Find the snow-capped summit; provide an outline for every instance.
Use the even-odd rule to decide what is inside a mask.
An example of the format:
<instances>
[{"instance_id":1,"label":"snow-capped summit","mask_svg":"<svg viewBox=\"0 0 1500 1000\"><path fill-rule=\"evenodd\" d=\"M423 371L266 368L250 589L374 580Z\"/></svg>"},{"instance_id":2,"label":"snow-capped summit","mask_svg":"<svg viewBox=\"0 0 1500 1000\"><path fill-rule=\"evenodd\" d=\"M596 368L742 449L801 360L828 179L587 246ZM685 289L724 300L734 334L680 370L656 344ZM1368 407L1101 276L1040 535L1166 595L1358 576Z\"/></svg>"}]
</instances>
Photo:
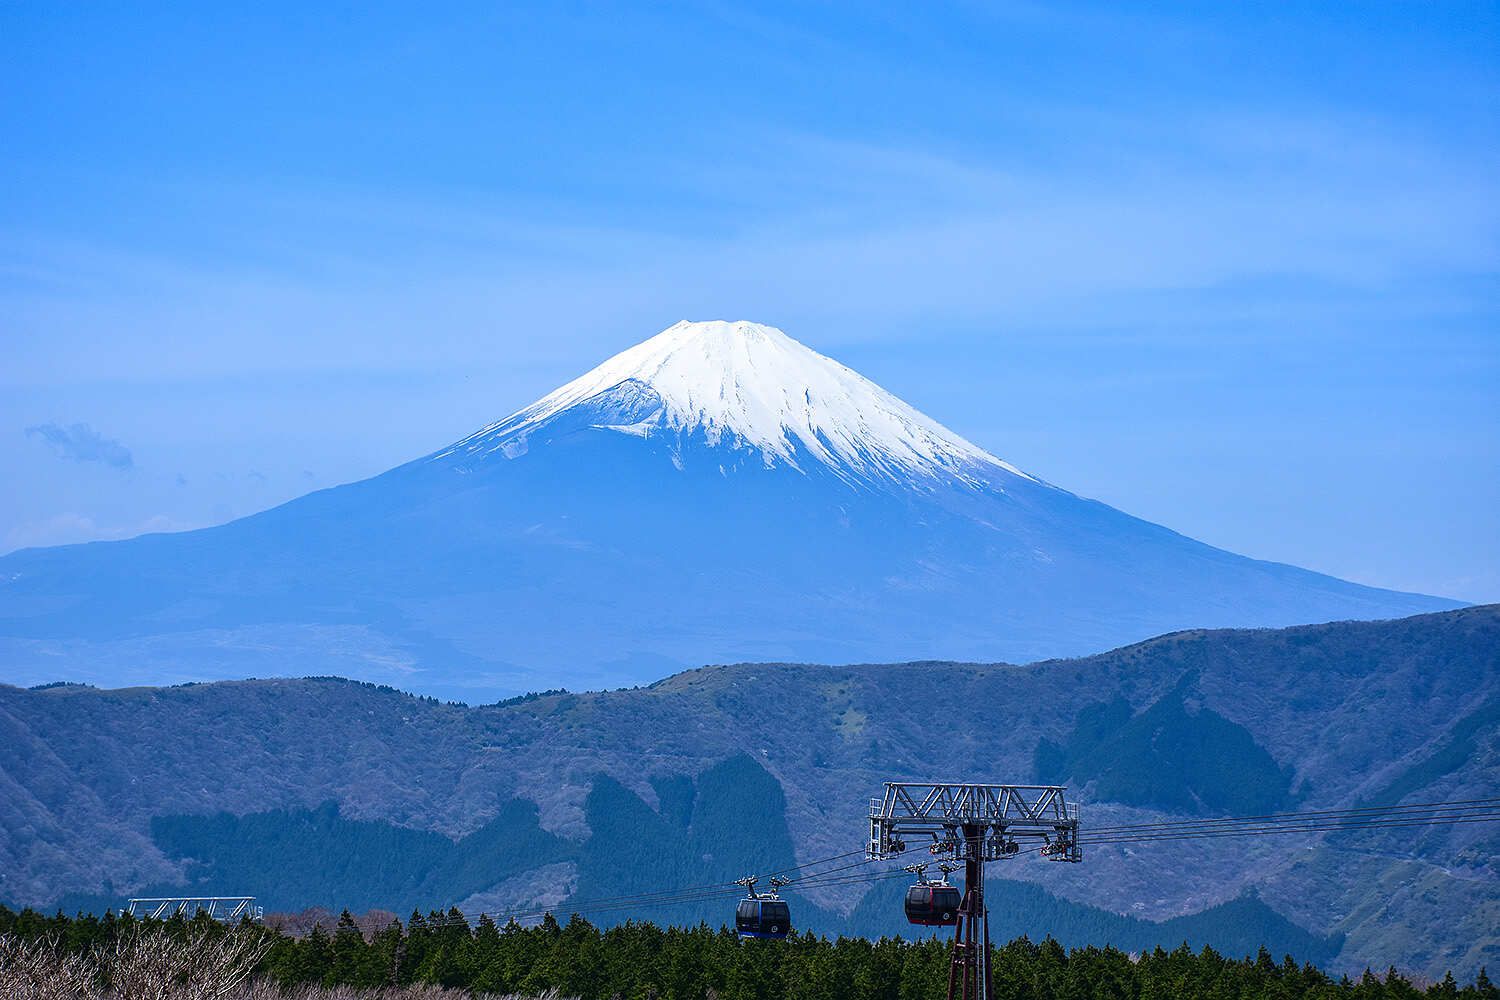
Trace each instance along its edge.
<instances>
[{"instance_id":1,"label":"snow-capped summit","mask_svg":"<svg viewBox=\"0 0 1500 1000\"><path fill-rule=\"evenodd\" d=\"M773 328L749 322L678 323L460 443L362 481L314 493L220 527L118 542L28 550L0 557L0 652L12 683L33 684L64 678L111 686L219 677L339 674L472 702L561 686L573 689L641 685L687 665L749 661L849 663L959 659L1017 662L1090 653L1177 629L1392 617L1454 606L1442 599L1383 591L1225 552L1020 473L862 377Z\"/></svg>"},{"instance_id":2,"label":"snow-capped summit","mask_svg":"<svg viewBox=\"0 0 1500 1000\"><path fill-rule=\"evenodd\" d=\"M973 483L989 481L997 469L1019 476L1026 475L938 423L851 369L811 349L774 327L745 321L681 322L613 357L522 410L479 431L436 456L475 458L496 453L511 457L525 452L530 435L562 414L582 408L591 414L586 426L646 437L661 436L678 443L698 436L710 446L757 450L767 467L782 463L806 472L808 462L822 463L842 479L911 479L934 476Z\"/></svg>"}]
</instances>

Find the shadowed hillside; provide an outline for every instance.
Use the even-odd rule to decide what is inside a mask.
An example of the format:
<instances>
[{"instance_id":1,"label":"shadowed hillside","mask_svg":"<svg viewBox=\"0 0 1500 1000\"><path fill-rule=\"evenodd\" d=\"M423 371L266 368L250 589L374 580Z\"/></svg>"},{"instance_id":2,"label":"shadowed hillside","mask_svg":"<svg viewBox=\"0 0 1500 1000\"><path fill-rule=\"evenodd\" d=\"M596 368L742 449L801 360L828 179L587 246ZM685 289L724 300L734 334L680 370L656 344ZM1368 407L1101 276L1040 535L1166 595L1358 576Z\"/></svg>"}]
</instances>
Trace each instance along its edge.
<instances>
[{"instance_id":1,"label":"shadowed hillside","mask_svg":"<svg viewBox=\"0 0 1500 1000\"><path fill-rule=\"evenodd\" d=\"M1500 669L1500 610L1489 606L1395 621L1273 630L1176 633L1092 658L1021 666L926 663L855 667L755 664L695 669L638 690L542 696L510 705L466 708L340 680L252 681L162 689L0 689L0 726L10 751L0 772L0 872L6 901L42 905L225 878L265 880L217 889L339 906L399 890L405 900L496 909L673 886L841 854L863 845L865 800L886 780L968 774L983 780L1068 780L1090 825L1246 813L1276 802L1323 809L1373 801L1428 801L1499 796L1500 738L1493 709ZM1472 972L1496 956L1500 900L1488 826L1095 847L1078 867L1017 860L993 876L1018 881L1017 912L1055 915L1059 936L1135 940L1136 924L1218 913L1237 925L1294 928L1339 948L1333 967L1355 969L1413 955L1421 968ZM815 890L805 902L867 934L896 929L900 918L864 884ZM391 876L371 885L359 872L385 870ZM267 844L289 844L279 866ZM295 897L300 885L328 895Z\"/></svg>"}]
</instances>

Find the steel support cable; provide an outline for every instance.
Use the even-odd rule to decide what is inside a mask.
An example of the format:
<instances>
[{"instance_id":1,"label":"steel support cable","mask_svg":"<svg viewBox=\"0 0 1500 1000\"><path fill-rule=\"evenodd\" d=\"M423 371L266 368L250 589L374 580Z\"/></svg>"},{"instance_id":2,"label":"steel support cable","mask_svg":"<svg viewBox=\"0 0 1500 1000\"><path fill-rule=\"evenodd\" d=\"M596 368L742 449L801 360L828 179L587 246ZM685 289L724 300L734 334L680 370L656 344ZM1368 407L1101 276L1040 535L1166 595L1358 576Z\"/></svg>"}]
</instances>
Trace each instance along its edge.
<instances>
[{"instance_id":1,"label":"steel support cable","mask_svg":"<svg viewBox=\"0 0 1500 1000\"><path fill-rule=\"evenodd\" d=\"M737 896L738 892L723 890L714 892L694 892L670 898L643 898L625 899L605 905L571 906L564 907L569 914L587 915L633 909L706 902ZM819 888L870 883L909 876L903 869L886 871L817 877L798 883L799 888ZM1152 835L1151 839L1199 839L1229 836L1258 836L1300 832L1324 832L1320 830L1308 831L1297 829L1275 829L1263 832L1236 830L1178 836ZM540 917L559 908L549 907L488 915L495 921ZM1427 820L1410 820L1405 822L1372 824L1366 828L1412 827L1434 825ZM1132 839L1087 842L1095 845L1136 843L1141 841ZM1045 849L1039 846L1021 852L1013 857L1028 855ZM1500 820L1499 814L1493 817L1473 818L1464 822ZM429 922L427 926L454 926L456 921L444 922ZM1327 828L1331 830L1349 829L1343 826ZM467 917L462 923L469 924Z\"/></svg>"},{"instance_id":2,"label":"steel support cable","mask_svg":"<svg viewBox=\"0 0 1500 1000\"><path fill-rule=\"evenodd\" d=\"M1206 826L1189 823L1178 826L1171 825L1136 831L1087 831L1079 837L1080 842L1084 840L1147 838L1158 835L1211 834L1253 830L1303 829L1309 827L1333 829L1389 824L1425 825L1448 821L1473 819L1486 820L1500 816L1500 805L1479 810L1435 810L1422 813L1410 813L1391 815L1319 816L1273 821L1248 820L1232 824Z\"/></svg>"},{"instance_id":3,"label":"steel support cable","mask_svg":"<svg viewBox=\"0 0 1500 1000\"><path fill-rule=\"evenodd\" d=\"M622 909L632 909L710 901L717 899L730 899L738 897L740 893L739 887L714 891L703 891L671 897L628 898L622 897L610 902L575 906L564 903L551 906L503 911L485 911L471 915L466 914L459 920L438 922L428 921L427 926L457 925L461 923L472 926L473 922L485 917L502 926L512 920L518 921L533 918L540 918L550 913L584 914Z\"/></svg>"},{"instance_id":4,"label":"steel support cable","mask_svg":"<svg viewBox=\"0 0 1500 1000\"><path fill-rule=\"evenodd\" d=\"M1439 825L1439 821L1464 822L1484 822L1500 820L1500 810L1493 815L1475 816L1453 820L1408 817L1371 823L1283 827L1264 829L1255 828L1180 835L1162 834L1149 834L1148 839L1201 839L1228 836L1259 836L1303 832L1334 832L1351 829L1388 829ZM870 882L899 877L909 874L901 870L810 879L796 883L797 888L813 888ZM1108 844L1141 842L1144 838L1120 838L1080 841L1081 844ZM1019 852L1011 858L1032 854L1044 850L1045 844Z\"/></svg>"},{"instance_id":5,"label":"steel support cable","mask_svg":"<svg viewBox=\"0 0 1500 1000\"><path fill-rule=\"evenodd\" d=\"M1156 834L1213 834L1241 829L1299 829L1312 823L1323 826L1344 824L1401 822L1430 823L1473 816L1494 816L1500 807L1469 807L1450 810L1425 810L1418 813L1365 813L1340 816L1303 816L1274 820L1238 820L1232 823L1168 823L1143 829L1086 829L1080 833L1080 838L1123 837L1151 837Z\"/></svg>"},{"instance_id":6,"label":"steel support cable","mask_svg":"<svg viewBox=\"0 0 1500 1000\"><path fill-rule=\"evenodd\" d=\"M1146 837L1122 837L1079 841L1080 846L1104 844L1146 844L1161 840L1215 840L1222 837L1275 837L1282 834L1335 834L1346 831L1379 831L1385 829L1422 828L1422 826L1459 825L1463 823L1500 823L1500 813L1495 816L1475 816L1449 820L1414 820L1408 823L1361 823L1357 825L1335 826L1279 826L1269 829L1245 829L1241 831L1223 831L1206 834L1172 834L1164 832Z\"/></svg>"},{"instance_id":7,"label":"steel support cable","mask_svg":"<svg viewBox=\"0 0 1500 1000\"><path fill-rule=\"evenodd\" d=\"M1251 836L1303 832L1335 832L1348 829L1376 829L1427 826L1436 825L1433 820L1425 818L1398 818L1398 820L1353 825L1344 823L1334 825L1281 827L1266 829L1254 828L1182 835L1152 834L1145 838L1115 838L1085 841L1090 844L1128 844L1148 839L1198 839L1227 836ZM795 887L800 890L858 884L904 877L910 874L902 870L890 870L871 873L837 874L844 869L834 869L796 882ZM676 902L690 902L722 897L724 893L698 894L680 899L644 901L650 905L665 905ZM1457 821L1466 822L1500 820L1500 811L1493 816L1473 817ZM1046 849L1044 845L1025 850L1011 857L1028 855ZM586 912L584 908L567 907L570 912ZM629 909L628 904L623 903L610 909ZM589 907L587 912L601 912L601 907ZM845 867L845 869L859 867L866 861Z\"/></svg>"},{"instance_id":8,"label":"steel support cable","mask_svg":"<svg viewBox=\"0 0 1500 1000\"><path fill-rule=\"evenodd\" d=\"M511 910L486 911L464 916L465 923L487 915L493 920L545 914L565 908L571 911L580 911L618 904L632 904L671 903L687 900L718 898L738 895L744 890L735 883L715 883L702 886L678 888L649 893L630 894L577 900L575 905L565 901L553 905L519 908ZM438 922L429 920L427 926L435 926Z\"/></svg>"},{"instance_id":9,"label":"steel support cable","mask_svg":"<svg viewBox=\"0 0 1500 1000\"><path fill-rule=\"evenodd\" d=\"M548 912L562 911L582 913L643 906L685 904L739 896L742 890L736 883L718 883L702 886L663 890L656 892L578 900L576 905L565 901L557 906L539 907L465 915L464 922L468 923L482 916L488 916L497 922L514 918L541 916ZM814 886L822 884L821 879L857 866L852 865L809 876L805 883ZM437 926L438 922L428 921L428 926ZM796 884L800 886L805 882L800 879Z\"/></svg>"},{"instance_id":10,"label":"steel support cable","mask_svg":"<svg viewBox=\"0 0 1500 1000\"><path fill-rule=\"evenodd\" d=\"M1500 809L1479 810L1487 803L1500 802L1498 798L1392 807L1372 807L1355 810L1325 810L1178 823L1161 823L1105 828L1078 839L1080 846L1107 846L1167 840L1217 839L1221 837L1333 832L1363 829L1395 829L1457 823L1500 821ZM581 914L706 902L739 896L739 886L733 883L712 883L703 885L577 901L577 905L532 908L464 916L461 921L426 921L428 927L454 926L486 915L497 922L537 917L561 910ZM867 883L906 876L905 870L841 874L873 860L865 859L849 865L810 874L792 883L800 890ZM813 861L784 871L804 869L859 854L860 850ZM1044 845L1019 852L1014 858L1044 850ZM1381 813L1398 813L1381 819Z\"/></svg>"},{"instance_id":11,"label":"steel support cable","mask_svg":"<svg viewBox=\"0 0 1500 1000\"><path fill-rule=\"evenodd\" d=\"M863 866L871 863L873 859L863 857L861 860L850 864L819 872L812 873L802 878L792 880L789 885L793 887L802 886L813 880ZM863 854L865 850L861 850L855 853Z\"/></svg>"},{"instance_id":12,"label":"steel support cable","mask_svg":"<svg viewBox=\"0 0 1500 1000\"><path fill-rule=\"evenodd\" d=\"M631 908L637 905L641 907L706 902L738 895L738 893L695 893L669 899L644 899L633 903L624 901L603 906L568 906L541 908L534 910L486 914L498 923L500 918L524 918L541 916L548 912L559 912L564 911L581 915ZM797 889L834 887L911 877L903 868L875 872L837 875L830 873L795 883ZM1042 848L1033 848L1020 854L1033 853Z\"/></svg>"},{"instance_id":13,"label":"steel support cable","mask_svg":"<svg viewBox=\"0 0 1500 1000\"><path fill-rule=\"evenodd\" d=\"M572 914L584 915L669 905L685 905L698 902L709 902L738 896L738 892L720 891L691 893L671 898L648 898L624 899L604 905L546 907L537 909L482 913L459 920L426 922L428 927L455 926L461 923L467 926L482 916L488 916L499 925L514 919L540 918L548 913L566 912ZM797 883L798 888L813 888L836 887L911 877L904 869L840 875ZM1033 853L1042 849L1038 847L1021 852L1018 856Z\"/></svg>"},{"instance_id":14,"label":"steel support cable","mask_svg":"<svg viewBox=\"0 0 1500 1000\"><path fill-rule=\"evenodd\" d=\"M1078 838L1077 843L1082 846L1115 843L1146 843L1159 840L1215 839L1224 837L1269 835L1299 833L1316 834L1352 831L1427 827L1500 821L1500 814L1424 819L1415 819L1399 822L1281 825L1266 827L1231 828L1211 831L1186 831L1178 833L1166 830L1145 834Z\"/></svg>"},{"instance_id":15,"label":"steel support cable","mask_svg":"<svg viewBox=\"0 0 1500 1000\"><path fill-rule=\"evenodd\" d=\"M910 873L901 870L844 876L811 886L808 888L826 888L869 883L899 878L910 878Z\"/></svg>"},{"instance_id":16,"label":"steel support cable","mask_svg":"<svg viewBox=\"0 0 1500 1000\"><path fill-rule=\"evenodd\" d=\"M613 896L595 897L576 901L581 905L592 906L598 904L632 901L643 901L657 898L676 897L687 893L706 892L711 895L728 894L736 894L742 890L738 883L730 881L707 883L695 886L677 887L647 892L622 894ZM779 871L790 871L822 865L858 854L863 854L865 849L861 849L830 857L807 862L802 865ZM826 873L814 872L811 877Z\"/></svg>"},{"instance_id":17,"label":"steel support cable","mask_svg":"<svg viewBox=\"0 0 1500 1000\"><path fill-rule=\"evenodd\" d=\"M676 905L688 905L732 899L738 896L738 892L721 891L708 893L701 893L675 898L655 898L625 901L610 904L574 907L570 906L492 914L482 914L456 921L428 922L427 926L438 928L458 925L471 926L471 920L487 915L495 922L502 925L512 920L539 919L547 914L564 912L584 916ZM823 882L809 884L806 888L837 887L846 885L865 884L907 876L903 870L872 874L851 875L833 878ZM1253 836L1257 834L1228 833L1223 836ZM1041 848L1033 848L1021 854L1034 853Z\"/></svg>"},{"instance_id":18,"label":"steel support cable","mask_svg":"<svg viewBox=\"0 0 1500 1000\"><path fill-rule=\"evenodd\" d=\"M658 893L603 898L580 902L577 906L565 903L556 906L483 913L465 917L462 922L467 924L481 916L488 916L497 923L515 919L539 917L549 913L563 912L584 914L642 907L707 902L739 895L739 886L731 884L733 888L693 890L664 890ZM890 870L868 873L838 874L871 863L874 859L864 859L859 862L811 875L792 883L791 887L799 890L850 885L910 876L904 869ZM1043 848L1038 847L1019 852L1018 856L1034 853ZM430 920L427 926L440 926Z\"/></svg>"},{"instance_id":19,"label":"steel support cable","mask_svg":"<svg viewBox=\"0 0 1500 1000\"><path fill-rule=\"evenodd\" d=\"M1231 837L1269 836L1302 833L1306 834L1333 833L1346 831L1414 828L1489 822L1500 822L1500 814L1430 819L1413 819L1397 822L1348 823L1324 825L1281 825L1268 827L1189 832L1174 834L1168 830L1142 835L1078 839L1079 846L1101 846L1113 844L1139 844L1160 841L1174 841Z\"/></svg>"},{"instance_id":20,"label":"steel support cable","mask_svg":"<svg viewBox=\"0 0 1500 1000\"><path fill-rule=\"evenodd\" d=\"M580 904L589 905L672 896L695 892L718 893L731 893L742 892L743 888L733 882L721 882L636 893L621 894L612 896L594 897L578 900Z\"/></svg>"},{"instance_id":21,"label":"steel support cable","mask_svg":"<svg viewBox=\"0 0 1500 1000\"><path fill-rule=\"evenodd\" d=\"M714 895L708 895L678 899L656 899L614 903L606 905L585 907L553 907L530 911L519 911L507 913L483 913L464 920L464 924L472 926L471 921L486 916L501 927L513 920L518 922L530 919L540 919L550 913L555 915L561 913L583 916L620 911L627 911L657 907L734 899L737 893L721 893Z\"/></svg>"},{"instance_id":22,"label":"steel support cable","mask_svg":"<svg viewBox=\"0 0 1500 1000\"><path fill-rule=\"evenodd\" d=\"M782 875L793 872L865 853L865 849L862 848L828 858L809 862L792 867L777 870L765 873L767 876Z\"/></svg>"},{"instance_id":23,"label":"steel support cable","mask_svg":"<svg viewBox=\"0 0 1500 1000\"><path fill-rule=\"evenodd\" d=\"M1195 820L1181 821L1164 821L1090 828L1092 833L1108 833L1190 825L1228 824L1262 820L1275 821L1322 816L1376 814L1443 809L1482 809L1500 805L1500 798L1459 800L1389 806L1355 807L1327 810L1311 810Z\"/></svg>"},{"instance_id":24,"label":"steel support cable","mask_svg":"<svg viewBox=\"0 0 1500 1000\"><path fill-rule=\"evenodd\" d=\"M646 898L661 895L674 895L678 893L699 890L710 890L722 888L729 891L736 891L740 886L739 882L725 881L727 882L709 883L696 886L682 887L638 894L626 894L608 897L594 897L583 902L593 903L627 899ZM855 855L864 853L864 848L850 852L808 862L801 865L759 874L769 876L818 866ZM806 877L815 877L828 872L815 872ZM837 871L842 869L831 869Z\"/></svg>"},{"instance_id":25,"label":"steel support cable","mask_svg":"<svg viewBox=\"0 0 1500 1000\"><path fill-rule=\"evenodd\" d=\"M621 901L600 906L569 906L495 913L479 913L473 916L466 915L459 921L428 921L428 927L456 927L460 924L471 927L473 922L485 915L496 924L531 918L540 918L548 913L566 912L570 915L586 916L590 913L609 913L618 910L633 910L664 906L685 906L696 903L706 903L738 897L738 892L699 892L675 898ZM836 886L904 876L904 870L892 873L864 874L860 876L841 876L813 886Z\"/></svg>"},{"instance_id":26,"label":"steel support cable","mask_svg":"<svg viewBox=\"0 0 1500 1000\"><path fill-rule=\"evenodd\" d=\"M482 916L488 916L498 924L509 920L544 916L548 912L562 912L583 914L653 906L687 904L737 897L740 893L737 886L732 890L680 892L669 897L653 896L618 897L606 903L592 902L586 905L573 906L565 903L558 906L483 913L464 917L463 923L468 924ZM805 884L813 888L854 883L906 875L903 871L840 875L811 879ZM446 921L442 925L455 926L458 921ZM440 926L439 922L428 921L428 926Z\"/></svg>"}]
</instances>

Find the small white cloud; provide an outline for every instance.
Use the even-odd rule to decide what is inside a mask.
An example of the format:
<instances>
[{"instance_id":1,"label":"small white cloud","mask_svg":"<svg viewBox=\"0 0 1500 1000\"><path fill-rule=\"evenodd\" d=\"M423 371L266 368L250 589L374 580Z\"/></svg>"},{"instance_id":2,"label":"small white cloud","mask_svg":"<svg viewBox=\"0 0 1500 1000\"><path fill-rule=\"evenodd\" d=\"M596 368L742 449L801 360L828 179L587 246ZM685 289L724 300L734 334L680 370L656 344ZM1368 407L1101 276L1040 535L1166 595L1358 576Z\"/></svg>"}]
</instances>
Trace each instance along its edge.
<instances>
[{"instance_id":1,"label":"small white cloud","mask_svg":"<svg viewBox=\"0 0 1500 1000\"><path fill-rule=\"evenodd\" d=\"M77 423L66 426L55 423L44 423L26 427L25 432L28 437L39 438L54 449L59 457L78 462L99 462L119 470L128 470L134 467L133 457L129 449L116 440L105 437L86 423Z\"/></svg>"}]
</instances>

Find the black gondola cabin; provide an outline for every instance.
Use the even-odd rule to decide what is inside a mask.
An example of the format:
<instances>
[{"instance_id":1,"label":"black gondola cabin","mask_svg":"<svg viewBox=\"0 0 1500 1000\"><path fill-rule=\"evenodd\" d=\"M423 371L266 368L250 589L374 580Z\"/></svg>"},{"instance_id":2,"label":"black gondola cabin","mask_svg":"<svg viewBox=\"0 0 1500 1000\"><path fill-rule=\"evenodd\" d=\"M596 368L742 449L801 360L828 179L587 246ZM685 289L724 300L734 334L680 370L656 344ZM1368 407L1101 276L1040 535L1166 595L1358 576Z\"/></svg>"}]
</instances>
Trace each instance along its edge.
<instances>
[{"instance_id":1,"label":"black gondola cabin","mask_svg":"<svg viewBox=\"0 0 1500 1000\"><path fill-rule=\"evenodd\" d=\"M736 913L736 927L740 938L785 939L790 931L790 915L787 903L779 899L746 898L739 903Z\"/></svg>"},{"instance_id":2,"label":"black gondola cabin","mask_svg":"<svg viewBox=\"0 0 1500 1000\"><path fill-rule=\"evenodd\" d=\"M936 885L917 884L911 886L906 893L904 906L907 918L911 923L927 926L953 926L957 924L961 898L959 889L953 886L940 884Z\"/></svg>"}]
</instances>

